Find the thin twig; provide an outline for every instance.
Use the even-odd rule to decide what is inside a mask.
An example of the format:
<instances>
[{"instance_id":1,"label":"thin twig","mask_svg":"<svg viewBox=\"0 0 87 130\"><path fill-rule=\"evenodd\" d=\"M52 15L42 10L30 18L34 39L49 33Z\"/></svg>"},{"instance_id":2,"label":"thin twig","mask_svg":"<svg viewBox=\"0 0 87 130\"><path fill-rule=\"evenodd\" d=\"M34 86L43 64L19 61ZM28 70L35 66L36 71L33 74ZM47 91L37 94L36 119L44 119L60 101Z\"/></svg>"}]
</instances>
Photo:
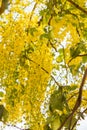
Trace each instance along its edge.
<instances>
[{"instance_id":1,"label":"thin twig","mask_svg":"<svg viewBox=\"0 0 87 130\"><path fill-rule=\"evenodd\" d=\"M32 18L37 5L37 3L35 3L31 13L30 20L30 22Z\"/></svg>"},{"instance_id":2,"label":"thin twig","mask_svg":"<svg viewBox=\"0 0 87 130\"><path fill-rule=\"evenodd\" d=\"M26 56L25 58L27 59L38 66L45 72L48 74L50 73L43 67L39 64L28 57ZM53 75L51 75L51 77L55 82L57 86L61 87L62 85L57 82Z\"/></svg>"},{"instance_id":3,"label":"thin twig","mask_svg":"<svg viewBox=\"0 0 87 130\"><path fill-rule=\"evenodd\" d=\"M23 129L15 125L5 123L4 121L1 121L3 124L9 127L13 127L18 129L21 130L32 130L29 128L25 128Z\"/></svg>"},{"instance_id":4,"label":"thin twig","mask_svg":"<svg viewBox=\"0 0 87 130\"><path fill-rule=\"evenodd\" d=\"M55 47L51 41L49 41L50 44L55 51L58 52L56 47Z\"/></svg>"},{"instance_id":5,"label":"thin twig","mask_svg":"<svg viewBox=\"0 0 87 130\"><path fill-rule=\"evenodd\" d=\"M75 57L73 57L68 61L68 65L69 65L71 61L78 57L80 57L87 56L87 54L80 54Z\"/></svg>"},{"instance_id":6,"label":"thin twig","mask_svg":"<svg viewBox=\"0 0 87 130\"><path fill-rule=\"evenodd\" d=\"M78 94L78 92L77 92L75 93L71 96L71 97L67 99L67 102L72 99L72 98Z\"/></svg>"},{"instance_id":7,"label":"thin twig","mask_svg":"<svg viewBox=\"0 0 87 130\"><path fill-rule=\"evenodd\" d=\"M78 9L84 13L87 14L87 11L83 9L83 8L73 1L71 0L66 0L69 2L73 5Z\"/></svg>"},{"instance_id":8,"label":"thin twig","mask_svg":"<svg viewBox=\"0 0 87 130\"><path fill-rule=\"evenodd\" d=\"M81 113L77 120L76 121L73 125L71 129L72 130L73 130L77 123L80 119L81 115L85 113L87 111L87 107L86 110L85 108L83 112L81 112Z\"/></svg>"},{"instance_id":9,"label":"thin twig","mask_svg":"<svg viewBox=\"0 0 87 130\"><path fill-rule=\"evenodd\" d=\"M68 77L68 73L66 61L65 50L63 45L61 44L63 48L63 53L64 61L66 72L66 84L68 84L68 79L67 81Z\"/></svg>"}]
</instances>

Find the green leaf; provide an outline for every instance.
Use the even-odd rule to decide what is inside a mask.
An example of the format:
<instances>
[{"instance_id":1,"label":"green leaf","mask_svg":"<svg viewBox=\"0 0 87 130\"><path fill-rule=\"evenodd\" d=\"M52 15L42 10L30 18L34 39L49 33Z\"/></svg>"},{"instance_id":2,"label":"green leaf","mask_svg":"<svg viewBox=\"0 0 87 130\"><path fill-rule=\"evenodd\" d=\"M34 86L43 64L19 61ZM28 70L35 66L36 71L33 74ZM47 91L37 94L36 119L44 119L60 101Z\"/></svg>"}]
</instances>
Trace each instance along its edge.
<instances>
[{"instance_id":1,"label":"green leaf","mask_svg":"<svg viewBox=\"0 0 87 130\"><path fill-rule=\"evenodd\" d=\"M57 51L61 54L63 54L63 48L61 48Z\"/></svg>"},{"instance_id":2,"label":"green leaf","mask_svg":"<svg viewBox=\"0 0 87 130\"><path fill-rule=\"evenodd\" d=\"M82 18L86 18L87 16L85 13L81 13L80 15Z\"/></svg>"},{"instance_id":3,"label":"green leaf","mask_svg":"<svg viewBox=\"0 0 87 130\"><path fill-rule=\"evenodd\" d=\"M55 118L53 122L51 124L52 130L57 130L59 128L60 124L60 118L58 117L56 118Z\"/></svg>"},{"instance_id":4,"label":"green leaf","mask_svg":"<svg viewBox=\"0 0 87 130\"><path fill-rule=\"evenodd\" d=\"M57 62L62 62L64 57L63 54L63 49L61 48L58 50L59 54L59 55L56 59Z\"/></svg>"},{"instance_id":5,"label":"green leaf","mask_svg":"<svg viewBox=\"0 0 87 130\"><path fill-rule=\"evenodd\" d=\"M80 49L78 47L74 48L76 47L71 47L70 50L70 56L73 58L77 57L80 53Z\"/></svg>"},{"instance_id":6,"label":"green leaf","mask_svg":"<svg viewBox=\"0 0 87 130\"><path fill-rule=\"evenodd\" d=\"M33 36L34 36L34 32L38 31L37 30L35 27L31 27L31 28L28 29L28 28L24 31L28 34L29 33Z\"/></svg>"},{"instance_id":7,"label":"green leaf","mask_svg":"<svg viewBox=\"0 0 87 130\"><path fill-rule=\"evenodd\" d=\"M86 63L87 61L87 56L83 56L82 59L83 63Z\"/></svg>"},{"instance_id":8,"label":"green leaf","mask_svg":"<svg viewBox=\"0 0 87 130\"><path fill-rule=\"evenodd\" d=\"M73 72L75 67L74 63L73 65L70 65L70 70L72 74Z\"/></svg>"},{"instance_id":9,"label":"green leaf","mask_svg":"<svg viewBox=\"0 0 87 130\"><path fill-rule=\"evenodd\" d=\"M48 39L49 38L48 34L45 33L40 36L41 41L43 38L47 38Z\"/></svg>"},{"instance_id":10,"label":"green leaf","mask_svg":"<svg viewBox=\"0 0 87 130\"><path fill-rule=\"evenodd\" d=\"M47 40L51 39L51 33L49 32L50 33L45 33L40 36L41 41L43 38L49 39Z\"/></svg>"},{"instance_id":11,"label":"green leaf","mask_svg":"<svg viewBox=\"0 0 87 130\"><path fill-rule=\"evenodd\" d=\"M63 109L65 102L66 99L63 93L61 93L61 89L59 92L59 90L55 90L53 94L51 95L50 102L50 108L49 106L50 110L51 112L52 110L52 112L57 109L58 110L63 110Z\"/></svg>"},{"instance_id":12,"label":"green leaf","mask_svg":"<svg viewBox=\"0 0 87 130\"><path fill-rule=\"evenodd\" d=\"M63 60L63 56L61 55L57 57L56 61L58 62L62 62Z\"/></svg>"},{"instance_id":13,"label":"green leaf","mask_svg":"<svg viewBox=\"0 0 87 130\"><path fill-rule=\"evenodd\" d=\"M85 46L84 42L80 41L82 42L76 44L76 46L72 46L70 49L70 56L73 58L77 57L78 55L84 52L87 52L86 45Z\"/></svg>"},{"instance_id":14,"label":"green leaf","mask_svg":"<svg viewBox=\"0 0 87 130\"><path fill-rule=\"evenodd\" d=\"M67 89L71 91L76 89L78 86L74 84L75 85L68 86Z\"/></svg>"},{"instance_id":15,"label":"green leaf","mask_svg":"<svg viewBox=\"0 0 87 130\"><path fill-rule=\"evenodd\" d=\"M86 27L83 31L83 34L86 39L87 39L87 29Z\"/></svg>"},{"instance_id":16,"label":"green leaf","mask_svg":"<svg viewBox=\"0 0 87 130\"><path fill-rule=\"evenodd\" d=\"M0 97L3 97L4 95L4 94L1 90L0 92Z\"/></svg>"},{"instance_id":17,"label":"green leaf","mask_svg":"<svg viewBox=\"0 0 87 130\"><path fill-rule=\"evenodd\" d=\"M29 29L30 34L33 36L34 36L34 32L37 32L37 29L34 27L33 27Z\"/></svg>"},{"instance_id":18,"label":"green leaf","mask_svg":"<svg viewBox=\"0 0 87 130\"><path fill-rule=\"evenodd\" d=\"M44 130L52 130L49 125L50 124L46 124L44 127Z\"/></svg>"}]
</instances>

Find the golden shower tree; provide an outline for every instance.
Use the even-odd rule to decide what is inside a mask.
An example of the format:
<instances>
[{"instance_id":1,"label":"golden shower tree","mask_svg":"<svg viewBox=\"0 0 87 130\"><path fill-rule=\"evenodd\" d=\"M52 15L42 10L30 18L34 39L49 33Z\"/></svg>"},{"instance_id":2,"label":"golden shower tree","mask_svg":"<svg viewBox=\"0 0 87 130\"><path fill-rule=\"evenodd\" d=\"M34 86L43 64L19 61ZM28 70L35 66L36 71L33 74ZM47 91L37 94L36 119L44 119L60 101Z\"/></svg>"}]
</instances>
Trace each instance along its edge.
<instances>
[{"instance_id":1,"label":"golden shower tree","mask_svg":"<svg viewBox=\"0 0 87 130\"><path fill-rule=\"evenodd\" d=\"M0 67L0 119L4 125L11 125L21 130L61 130L64 128L71 130L76 129L79 120L84 117L87 112L87 87L86 83L87 69L86 70L87 64L87 21L87 4L85 0L82 1L80 0L27 0L2 0L0 4ZM16 126L19 123L21 123L21 127Z\"/></svg>"}]
</instances>

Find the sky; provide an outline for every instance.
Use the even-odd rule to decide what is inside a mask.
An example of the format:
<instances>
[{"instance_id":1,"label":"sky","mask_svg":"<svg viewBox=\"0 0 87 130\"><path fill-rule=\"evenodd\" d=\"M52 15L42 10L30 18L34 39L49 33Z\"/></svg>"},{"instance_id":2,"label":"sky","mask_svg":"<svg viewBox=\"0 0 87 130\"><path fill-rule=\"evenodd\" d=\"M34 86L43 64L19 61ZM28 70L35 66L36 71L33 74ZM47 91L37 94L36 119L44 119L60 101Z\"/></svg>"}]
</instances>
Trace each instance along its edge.
<instances>
[{"instance_id":1,"label":"sky","mask_svg":"<svg viewBox=\"0 0 87 130\"><path fill-rule=\"evenodd\" d=\"M81 120L79 123L81 124L77 127L77 130L87 130L87 118L86 116L85 120Z\"/></svg>"}]
</instances>

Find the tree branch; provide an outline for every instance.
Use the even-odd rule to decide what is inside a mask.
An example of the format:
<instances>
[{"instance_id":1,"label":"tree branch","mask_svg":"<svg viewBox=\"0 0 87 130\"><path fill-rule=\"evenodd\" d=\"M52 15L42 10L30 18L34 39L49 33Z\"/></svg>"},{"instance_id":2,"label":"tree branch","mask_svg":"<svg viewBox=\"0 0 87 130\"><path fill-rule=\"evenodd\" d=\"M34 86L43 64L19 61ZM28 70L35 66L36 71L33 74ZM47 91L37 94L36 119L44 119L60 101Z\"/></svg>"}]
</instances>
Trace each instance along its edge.
<instances>
[{"instance_id":1,"label":"tree branch","mask_svg":"<svg viewBox=\"0 0 87 130\"><path fill-rule=\"evenodd\" d=\"M66 61L66 56L64 47L61 43L60 45L62 46L63 50L63 54L65 67L66 71L66 84L68 84L68 80L67 79L68 79L67 75L68 77L68 73Z\"/></svg>"},{"instance_id":2,"label":"tree branch","mask_svg":"<svg viewBox=\"0 0 87 130\"><path fill-rule=\"evenodd\" d=\"M75 57L72 57L68 62L68 66L70 62L76 58L79 57L87 56L87 54L80 54Z\"/></svg>"},{"instance_id":3,"label":"tree branch","mask_svg":"<svg viewBox=\"0 0 87 130\"><path fill-rule=\"evenodd\" d=\"M64 121L61 125L57 130L61 130L61 129L69 119L71 119L78 108L81 104L82 98L82 92L84 84L86 79L87 73L87 67L83 76L81 84L79 89L79 93L78 97L74 106L71 114L69 114L69 115Z\"/></svg>"},{"instance_id":4,"label":"tree branch","mask_svg":"<svg viewBox=\"0 0 87 130\"><path fill-rule=\"evenodd\" d=\"M71 0L66 0L69 2L73 5L78 9L84 13L87 14L87 11L85 10L80 6L73 1Z\"/></svg>"},{"instance_id":5,"label":"tree branch","mask_svg":"<svg viewBox=\"0 0 87 130\"><path fill-rule=\"evenodd\" d=\"M50 44L55 51L58 52L56 47L55 47L51 41L49 41Z\"/></svg>"},{"instance_id":6,"label":"tree branch","mask_svg":"<svg viewBox=\"0 0 87 130\"><path fill-rule=\"evenodd\" d=\"M27 59L41 68L45 73L49 74L49 72L39 64L28 57L26 56L25 58ZM51 77L55 82L57 86L61 87L62 85L57 82L53 75L51 75Z\"/></svg>"},{"instance_id":7,"label":"tree branch","mask_svg":"<svg viewBox=\"0 0 87 130\"><path fill-rule=\"evenodd\" d=\"M67 102L72 99L72 98L78 94L78 92L77 92L75 93L71 96L71 97L67 99Z\"/></svg>"},{"instance_id":8,"label":"tree branch","mask_svg":"<svg viewBox=\"0 0 87 130\"><path fill-rule=\"evenodd\" d=\"M5 10L6 8L7 10L8 4L8 0L2 0L2 1L0 9L0 16Z\"/></svg>"},{"instance_id":9,"label":"tree branch","mask_svg":"<svg viewBox=\"0 0 87 130\"><path fill-rule=\"evenodd\" d=\"M31 13L30 20L31 21L35 10L37 5L37 3L35 3Z\"/></svg>"}]
</instances>

